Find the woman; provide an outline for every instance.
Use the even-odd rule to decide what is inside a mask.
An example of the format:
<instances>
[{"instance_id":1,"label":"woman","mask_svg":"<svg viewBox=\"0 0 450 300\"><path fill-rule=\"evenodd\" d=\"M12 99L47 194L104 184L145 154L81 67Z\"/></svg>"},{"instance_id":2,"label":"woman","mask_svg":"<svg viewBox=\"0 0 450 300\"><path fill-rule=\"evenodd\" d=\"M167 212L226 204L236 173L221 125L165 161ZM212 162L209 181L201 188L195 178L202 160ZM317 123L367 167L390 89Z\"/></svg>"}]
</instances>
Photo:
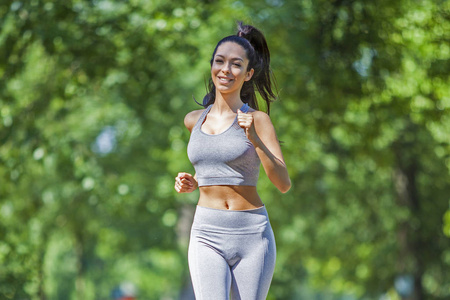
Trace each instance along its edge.
<instances>
[{"instance_id":1,"label":"woman","mask_svg":"<svg viewBox=\"0 0 450 300\"><path fill-rule=\"evenodd\" d=\"M232 299L266 299L275 266L276 247L273 234L265 207L256 190L256 186L261 162L272 183L284 194L290 189L291 183L276 134L268 114L259 111L255 91L255 87L266 103L268 113L270 102L275 99L271 84L270 61L269 49L262 33L254 27L240 23L237 35L225 37L217 45L212 56L210 90L203 100L205 109L193 111L186 115L184 122L191 135L188 146L188 156L196 171L195 177L188 173L179 173L175 180L175 188L178 193L192 192L199 186L200 195L192 227L188 254L189 266L196 299L229 299L230 295Z\"/></svg>"}]
</instances>

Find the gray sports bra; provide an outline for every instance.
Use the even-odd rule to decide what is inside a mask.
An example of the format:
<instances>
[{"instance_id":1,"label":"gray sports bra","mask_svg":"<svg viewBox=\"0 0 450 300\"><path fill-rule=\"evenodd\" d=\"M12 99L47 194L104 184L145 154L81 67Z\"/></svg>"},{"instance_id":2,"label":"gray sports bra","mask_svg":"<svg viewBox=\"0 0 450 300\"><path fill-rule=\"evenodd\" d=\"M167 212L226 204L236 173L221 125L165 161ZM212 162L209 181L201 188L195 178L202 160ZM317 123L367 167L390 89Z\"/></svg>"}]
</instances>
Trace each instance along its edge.
<instances>
[{"instance_id":1,"label":"gray sports bra","mask_svg":"<svg viewBox=\"0 0 450 300\"><path fill-rule=\"evenodd\" d=\"M196 171L198 186L225 185L235 185L256 186L259 174L260 160L252 143L248 139L245 134L244 129L239 126L237 122L237 115L231 126L222 133L213 135L205 133L200 129L212 106L212 104L206 108L193 128L191 134L187 149L188 156ZM249 109L245 103L241 110L245 112Z\"/></svg>"}]
</instances>

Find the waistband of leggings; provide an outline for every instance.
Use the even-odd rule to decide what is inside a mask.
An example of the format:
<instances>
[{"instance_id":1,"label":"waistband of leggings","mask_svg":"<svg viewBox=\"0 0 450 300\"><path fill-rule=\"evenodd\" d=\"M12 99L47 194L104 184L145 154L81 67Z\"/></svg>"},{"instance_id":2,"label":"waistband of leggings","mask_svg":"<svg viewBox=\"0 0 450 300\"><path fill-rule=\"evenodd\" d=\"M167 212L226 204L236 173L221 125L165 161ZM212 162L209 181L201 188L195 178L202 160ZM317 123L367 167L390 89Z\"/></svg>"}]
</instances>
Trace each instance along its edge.
<instances>
[{"instance_id":1,"label":"waistband of leggings","mask_svg":"<svg viewBox=\"0 0 450 300\"><path fill-rule=\"evenodd\" d=\"M250 233L263 232L270 224L267 211L264 206L255 209L245 210L224 210L197 206L192 227L192 229L213 232L233 234L246 234Z\"/></svg>"}]
</instances>

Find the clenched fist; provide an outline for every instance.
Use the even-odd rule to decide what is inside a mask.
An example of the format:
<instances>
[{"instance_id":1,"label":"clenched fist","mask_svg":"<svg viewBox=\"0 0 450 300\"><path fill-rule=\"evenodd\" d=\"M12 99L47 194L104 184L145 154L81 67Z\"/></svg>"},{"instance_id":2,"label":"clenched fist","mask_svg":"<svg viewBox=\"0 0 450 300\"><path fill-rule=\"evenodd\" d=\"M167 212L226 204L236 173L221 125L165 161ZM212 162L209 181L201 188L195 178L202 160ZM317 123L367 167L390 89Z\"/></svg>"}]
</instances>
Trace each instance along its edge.
<instances>
[{"instance_id":1,"label":"clenched fist","mask_svg":"<svg viewBox=\"0 0 450 300\"><path fill-rule=\"evenodd\" d=\"M254 118L252 113L244 113L239 108L237 112L238 116L237 119L239 127L243 128L247 137L250 141L253 141L257 136L255 129L254 122Z\"/></svg>"},{"instance_id":2,"label":"clenched fist","mask_svg":"<svg viewBox=\"0 0 450 300\"><path fill-rule=\"evenodd\" d=\"M198 186L197 180L192 175L188 173L180 172L175 179L175 187L174 185L175 190L179 193L189 193L194 191Z\"/></svg>"}]
</instances>

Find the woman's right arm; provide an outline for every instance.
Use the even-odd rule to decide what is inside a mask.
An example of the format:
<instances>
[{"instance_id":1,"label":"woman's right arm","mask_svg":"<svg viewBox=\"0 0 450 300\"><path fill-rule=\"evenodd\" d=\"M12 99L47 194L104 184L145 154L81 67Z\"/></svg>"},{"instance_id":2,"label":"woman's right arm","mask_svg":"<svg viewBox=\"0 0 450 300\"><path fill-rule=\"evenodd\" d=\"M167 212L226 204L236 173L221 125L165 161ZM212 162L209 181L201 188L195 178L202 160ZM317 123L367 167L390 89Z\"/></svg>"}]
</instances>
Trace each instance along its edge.
<instances>
[{"instance_id":1,"label":"woman's right arm","mask_svg":"<svg viewBox=\"0 0 450 300\"><path fill-rule=\"evenodd\" d=\"M174 189L179 193L189 193L195 190L199 186L196 179L196 175L193 176L192 174L184 172L180 172L175 179L175 184ZM187 129L191 132L193 128L198 120L203 110L196 110L187 114L184 119L184 123Z\"/></svg>"}]
</instances>

